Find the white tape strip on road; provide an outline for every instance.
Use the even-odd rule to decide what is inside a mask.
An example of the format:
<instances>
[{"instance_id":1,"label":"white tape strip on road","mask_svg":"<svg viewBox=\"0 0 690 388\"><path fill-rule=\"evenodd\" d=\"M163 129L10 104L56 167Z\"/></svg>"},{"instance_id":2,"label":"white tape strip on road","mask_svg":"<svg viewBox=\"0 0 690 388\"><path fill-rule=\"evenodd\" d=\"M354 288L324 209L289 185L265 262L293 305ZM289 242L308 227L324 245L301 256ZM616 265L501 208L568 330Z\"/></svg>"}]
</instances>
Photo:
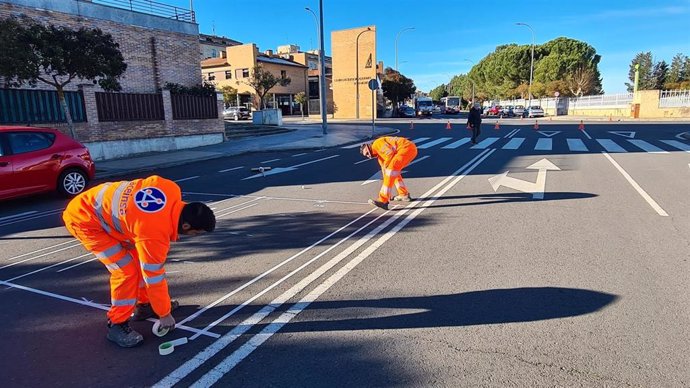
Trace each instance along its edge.
<instances>
[{"instance_id":1,"label":"white tape strip on road","mask_svg":"<svg viewBox=\"0 0 690 388\"><path fill-rule=\"evenodd\" d=\"M394 222L420 202L413 202L406 208L396 213L383 223L325 264L257 312L230 331L154 385L156 387L170 387L176 384L205 363L212 357L224 349L252 327L260 322L276 309L303 290L308 285L333 267ZM483 151L469 162L427 192L421 197L428 197L454 178L461 172L467 169L467 173L496 150L492 149Z\"/></svg>"},{"instance_id":2,"label":"white tape strip on road","mask_svg":"<svg viewBox=\"0 0 690 388\"><path fill-rule=\"evenodd\" d=\"M660 216L669 216L658 204L655 200L651 198L641 186L619 165L607 152L601 152L625 178L633 187L648 203Z\"/></svg>"}]
</instances>

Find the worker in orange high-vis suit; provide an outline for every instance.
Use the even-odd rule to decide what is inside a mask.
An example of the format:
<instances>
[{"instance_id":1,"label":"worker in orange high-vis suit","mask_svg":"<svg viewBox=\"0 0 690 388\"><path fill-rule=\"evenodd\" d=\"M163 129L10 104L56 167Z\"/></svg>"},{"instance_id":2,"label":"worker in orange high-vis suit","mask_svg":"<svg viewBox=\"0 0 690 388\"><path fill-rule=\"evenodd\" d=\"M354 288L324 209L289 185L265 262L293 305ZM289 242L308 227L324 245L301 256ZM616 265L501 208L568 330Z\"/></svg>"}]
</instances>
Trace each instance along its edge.
<instances>
[{"instance_id":1,"label":"worker in orange high-vis suit","mask_svg":"<svg viewBox=\"0 0 690 388\"><path fill-rule=\"evenodd\" d=\"M411 198L402 178L401 171L417 156L417 147L413 142L403 137L393 137L383 136L370 143L361 144L360 151L365 158L377 158L382 171L383 181L377 200L370 199L368 202L373 205L388 211L388 203L395 187L398 193L392 200L409 202Z\"/></svg>"},{"instance_id":2,"label":"worker in orange high-vis suit","mask_svg":"<svg viewBox=\"0 0 690 388\"><path fill-rule=\"evenodd\" d=\"M170 312L180 304L170 299L166 277L165 264L171 241L177 241L179 235L194 235L215 230L216 219L213 211L203 203L198 202L186 203L182 201L180 187L171 181L155 175L147 178L101 184L75 197L68 205L63 214L66 229L104 264L110 273L111 307L107 314L108 320L108 339L123 347L134 347L143 341L143 336L130 328L129 319L142 320L158 315L162 329L174 330L175 321Z\"/></svg>"}]
</instances>

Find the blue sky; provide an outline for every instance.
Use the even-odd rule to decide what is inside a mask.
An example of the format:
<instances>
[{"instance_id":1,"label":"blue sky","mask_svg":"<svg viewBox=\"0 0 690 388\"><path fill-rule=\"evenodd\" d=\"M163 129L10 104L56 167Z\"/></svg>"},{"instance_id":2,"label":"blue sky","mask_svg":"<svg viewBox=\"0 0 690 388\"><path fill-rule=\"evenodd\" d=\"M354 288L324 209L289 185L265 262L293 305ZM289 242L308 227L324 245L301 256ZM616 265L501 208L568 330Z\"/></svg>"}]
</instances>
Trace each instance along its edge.
<instances>
[{"instance_id":1,"label":"blue sky","mask_svg":"<svg viewBox=\"0 0 690 388\"><path fill-rule=\"evenodd\" d=\"M468 72L472 65L465 58L477 62L500 45L510 43L531 44L531 33L527 27L515 26L516 22L528 23L534 30L536 43L540 44L560 36L581 40L593 46L602 57L599 67L603 78L603 86L606 93L625 92L629 63L637 52L651 51L655 60L666 60L669 64L673 56L680 52L690 56L690 0L667 1L663 0L644 1L630 0L530 1L526 2L506 1L437 1L401 0L395 1L347 0L324 0L325 48L330 55L330 31L368 25L377 25L378 60L383 60L385 66L395 67L395 35L404 28L415 26L415 30L402 33L398 42L399 71L414 80L419 89L426 91L449 80L452 75ZM308 6L318 13L318 0L193 0L201 33L223 35L242 42L254 42L262 51L286 44L297 44L304 50L317 47L316 29L313 16L303 9ZM189 8L190 0L157 0L165 3Z\"/></svg>"}]
</instances>

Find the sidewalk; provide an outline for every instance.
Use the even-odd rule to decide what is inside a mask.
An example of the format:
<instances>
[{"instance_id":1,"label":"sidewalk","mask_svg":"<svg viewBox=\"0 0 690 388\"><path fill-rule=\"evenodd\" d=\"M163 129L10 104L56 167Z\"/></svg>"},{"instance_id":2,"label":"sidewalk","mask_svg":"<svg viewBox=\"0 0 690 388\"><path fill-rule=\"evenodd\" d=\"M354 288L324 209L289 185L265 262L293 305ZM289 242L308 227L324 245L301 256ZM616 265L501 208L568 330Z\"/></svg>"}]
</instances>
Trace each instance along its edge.
<instances>
[{"instance_id":1,"label":"sidewalk","mask_svg":"<svg viewBox=\"0 0 690 388\"><path fill-rule=\"evenodd\" d=\"M372 132L371 125L358 124L354 125L328 124L328 133L323 136L321 124L298 124L290 122L282 127L291 130L287 132L255 137L250 137L227 141L217 144L189 149L155 153L114 160L96 161L96 179L104 179L132 173L182 165L194 162L256 152L288 150L308 150L329 148L361 142L370 139ZM398 132L395 129L377 126L374 137Z\"/></svg>"}]
</instances>

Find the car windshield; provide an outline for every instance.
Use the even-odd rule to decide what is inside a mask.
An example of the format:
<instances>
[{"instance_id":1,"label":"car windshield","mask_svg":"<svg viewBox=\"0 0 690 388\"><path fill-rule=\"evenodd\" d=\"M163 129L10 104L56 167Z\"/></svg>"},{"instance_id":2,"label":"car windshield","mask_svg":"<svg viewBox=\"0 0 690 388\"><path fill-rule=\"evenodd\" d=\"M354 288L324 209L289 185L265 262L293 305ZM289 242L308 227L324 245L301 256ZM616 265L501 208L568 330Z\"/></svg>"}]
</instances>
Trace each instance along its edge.
<instances>
[{"instance_id":1,"label":"car windshield","mask_svg":"<svg viewBox=\"0 0 690 388\"><path fill-rule=\"evenodd\" d=\"M533 106L529 109L536 109L534 110L541 109L541 107L539 106Z\"/></svg>"},{"instance_id":2,"label":"car windshield","mask_svg":"<svg viewBox=\"0 0 690 388\"><path fill-rule=\"evenodd\" d=\"M432 106L432 102L430 101L419 101L418 103L420 107L428 107Z\"/></svg>"}]
</instances>

